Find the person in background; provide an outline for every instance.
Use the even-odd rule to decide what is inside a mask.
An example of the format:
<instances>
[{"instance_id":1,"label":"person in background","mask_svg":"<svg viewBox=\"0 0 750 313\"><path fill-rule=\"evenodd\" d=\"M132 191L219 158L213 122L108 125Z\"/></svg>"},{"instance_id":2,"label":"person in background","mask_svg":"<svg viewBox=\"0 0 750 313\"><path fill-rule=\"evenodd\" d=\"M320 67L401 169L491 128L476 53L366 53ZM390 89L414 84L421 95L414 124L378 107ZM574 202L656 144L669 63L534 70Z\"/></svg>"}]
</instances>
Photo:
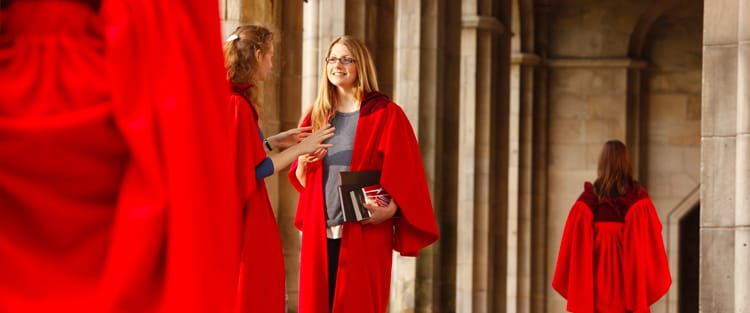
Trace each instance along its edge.
<instances>
[{"instance_id":1,"label":"person in background","mask_svg":"<svg viewBox=\"0 0 750 313\"><path fill-rule=\"evenodd\" d=\"M370 53L363 43L349 36L341 36L331 41L322 66L321 81L317 98L310 110L302 119L301 126L311 126L315 130L325 129L329 123L335 127L334 136L325 142L333 144L331 148L300 156L289 171L289 179L300 194L295 224L302 232L299 298L299 311L316 313L329 312L386 312L390 286L392 253L394 249L406 256L416 256L419 250L437 240L438 233L419 148L414 132L403 110L386 96L378 92L378 84L374 65ZM393 199L386 207L367 204L371 217L361 222L343 222L337 189L339 171L380 170L380 184Z\"/></svg>"},{"instance_id":2,"label":"person in background","mask_svg":"<svg viewBox=\"0 0 750 313\"><path fill-rule=\"evenodd\" d=\"M231 140L234 145L239 193L238 206L242 208L244 224L237 299L237 312L285 312L285 281L283 256L279 231L263 179L288 166L300 155L309 153L331 146L320 143L333 135L333 128L326 126L310 134L310 127L296 128L264 139L263 133L258 125L260 115L256 102L251 101L250 92L254 84L265 80L272 67L272 60L274 53L274 35L267 27L254 25L243 25L236 28L226 41L224 47L227 75L232 88L229 100L229 115L231 122ZM268 156L265 150L277 152Z\"/></svg>"},{"instance_id":3,"label":"person in background","mask_svg":"<svg viewBox=\"0 0 750 313\"><path fill-rule=\"evenodd\" d=\"M617 140L610 140L605 143L600 153L597 170L597 177L593 184L586 182L582 193L573 205L568 216L563 233L552 285L557 292L567 299L567 311L572 312L610 312L615 313L638 312L650 312L649 307L666 293L672 283L662 239L662 227L653 204L646 191L633 177L633 171L625 144Z\"/></svg>"},{"instance_id":4,"label":"person in background","mask_svg":"<svg viewBox=\"0 0 750 313\"><path fill-rule=\"evenodd\" d=\"M0 219L0 312L233 312L240 239L238 223L241 214L232 201L237 197L224 105L228 93L223 64L218 4L210 1L88 0L5 1L0 2Z\"/></svg>"}]
</instances>

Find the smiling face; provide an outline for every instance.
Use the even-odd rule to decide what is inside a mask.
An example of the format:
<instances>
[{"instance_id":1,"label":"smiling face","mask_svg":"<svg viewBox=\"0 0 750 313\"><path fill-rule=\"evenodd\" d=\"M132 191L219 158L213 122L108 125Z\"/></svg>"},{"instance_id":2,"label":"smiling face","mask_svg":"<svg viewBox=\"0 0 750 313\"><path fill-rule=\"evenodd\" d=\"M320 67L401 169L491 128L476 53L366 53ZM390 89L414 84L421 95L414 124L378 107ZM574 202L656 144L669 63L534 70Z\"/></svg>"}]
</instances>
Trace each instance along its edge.
<instances>
[{"instance_id":1,"label":"smiling face","mask_svg":"<svg viewBox=\"0 0 750 313\"><path fill-rule=\"evenodd\" d=\"M257 82L264 81L267 77L273 66L272 59L274 54L274 50L273 43L269 41L269 48L265 54L260 49L256 50L255 55L258 67L254 74L254 79L252 80Z\"/></svg>"},{"instance_id":2,"label":"smiling face","mask_svg":"<svg viewBox=\"0 0 750 313\"><path fill-rule=\"evenodd\" d=\"M345 57L354 58L348 48L339 42L332 47L328 58L335 58L339 59L332 63L326 63L326 71L329 82L340 89L347 90L352 90L357 79L357 60L348 64L343 64L340 59Z\"/></svg>"}]
</instances>

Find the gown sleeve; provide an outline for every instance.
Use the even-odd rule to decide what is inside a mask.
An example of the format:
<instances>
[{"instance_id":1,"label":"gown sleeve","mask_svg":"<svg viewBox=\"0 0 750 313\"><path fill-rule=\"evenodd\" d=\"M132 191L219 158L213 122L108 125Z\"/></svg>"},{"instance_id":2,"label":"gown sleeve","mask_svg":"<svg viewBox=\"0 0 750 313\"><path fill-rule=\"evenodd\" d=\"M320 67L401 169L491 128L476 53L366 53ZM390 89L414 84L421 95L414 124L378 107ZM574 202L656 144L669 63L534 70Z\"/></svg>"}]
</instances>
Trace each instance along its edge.
<instances>
[{"instance_id":1,"label":"gown sleeve","mask_svg":"<svg viewBox=\"0 0 750 313\"><path fill-rule=\"evenodd\" d=\"M571 209L565 224L552 283L553 288L567 300L567 310L571 312L594 312L594 298L593 257L594 241L593 216L589 208L583 202L577 201Z\"/></svg>"},{"instance_id":2,"label":"gown sleeve","mask_svg":"<svg viewBox=\"0 0 750 313\"><path fill-rule=\"evenodd\" d=\"M648 312L650 306L665 294L671 285L671 277L662 238L662 227L653 204L648 197L635 203L629 210L625 218L625 224L623 238L623 272L625 287L625 300L626 306L636 312Z\"/></svg>"},{"instance_id":3,"label":"gown sleeve","mask_svg":"<svg viewBox=\"0 0 750 313\"><path fill-rule=\"evenodd\" d=\"M291 164L287 174L289 180L293 187L299 192L303 192L306 188L301 185L296 176L296 170L298 166L298 159L295 159ZM310 114L303 116L298 126L302 127L311 126Z\"/></svg>"},{"instance_id":4,"label":"gown sleeve","mask_svg":"<svg viewBox=\"0 0 750 313\"><path fill-rule=\"evenodd\" d=\"M384 130L387 140L383 140L382 150L384 154L381 178L381 184L391 195L398 205L402 216L395 221L395 228L394 249L404 256L416 256L419 250L439 239L439 234L432 206L420 150L414 131L406 116L400 107L391 102L390 109L390 117Z\"/></svg>"}]
</instances>

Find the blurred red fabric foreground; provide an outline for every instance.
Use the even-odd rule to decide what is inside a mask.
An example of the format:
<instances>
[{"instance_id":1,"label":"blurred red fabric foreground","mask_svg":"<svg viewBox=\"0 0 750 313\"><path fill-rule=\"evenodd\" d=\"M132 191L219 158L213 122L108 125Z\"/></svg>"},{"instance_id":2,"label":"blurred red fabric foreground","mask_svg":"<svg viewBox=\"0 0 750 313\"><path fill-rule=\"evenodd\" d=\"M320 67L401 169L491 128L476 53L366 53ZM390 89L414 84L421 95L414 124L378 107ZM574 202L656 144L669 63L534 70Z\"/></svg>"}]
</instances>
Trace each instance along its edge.
<instances>
[{"instance_id":1,"label":"blurred red fabric foreground","mask_svg":"<svg viewBox=\"0 0 750 313\"><path fill-rule=\"evenodd\" d=\"M24 1L3 2L0 21L0 312L231 312L235 294L240 231L232 162L224 115L228 91L220 44L218 5L214 1L130 0L105 0L98 9L80 1Z\"/></svg>"}]
</instances>

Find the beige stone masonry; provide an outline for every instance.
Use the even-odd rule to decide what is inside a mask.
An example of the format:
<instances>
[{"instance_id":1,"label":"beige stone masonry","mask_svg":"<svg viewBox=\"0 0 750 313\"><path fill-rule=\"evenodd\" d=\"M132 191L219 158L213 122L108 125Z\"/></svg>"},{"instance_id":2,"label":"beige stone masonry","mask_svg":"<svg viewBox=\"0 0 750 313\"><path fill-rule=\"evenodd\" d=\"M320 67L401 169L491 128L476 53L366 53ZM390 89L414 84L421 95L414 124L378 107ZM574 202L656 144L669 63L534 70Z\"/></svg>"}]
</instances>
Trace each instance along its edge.
<instances>
[{"instance_id":1,"label":"beige stone masonry","mask_svg":"<svg viewBox=\"0 0 750 313\"><path fill-rule=\"evenodd\" d=\"M491 17L479 16L480 1L463 1L462 6L462 25L460 46L461 52L460 68L459 130L458 163L460 164L458 176L458 205L456 267L456 312L482 313L487 311L489 298L489 279L488 266L491 261L489 251L489 218L490 156L489 152L490 142L490 90L492 58L491 36L493 31L501 30L501 22Z\"/></svg>"},{"instance_id":2,"label":"beige stone masonry","mask_svg":"<svg viewBox=\"0 0 750 313\"><path fill-rule=\"evenodd\" d=\"M404 110L414 129L419 131L420 93L420 73L421 57L420 52L421 1L397 1L395 3L396 30L395 39L395 66L397 73L394 78L394 99ZM414 312L415 306L416 258L410 257L402 257L394 251L389 306L389 312L393 313L408 312Z\"/></svg>"},{"instance_id":3,"label":"beige stone masonry","mask_svg":"<svg viewBox=\"0 0 750 313\"><path fill-rule=\"evenodd\" d=\"M704 27L703 108L703 146L702 161L701 262L700 307L705 312L750 312L750 244L749 240L750 224L749 218L750 202L747 195L750 191L750 148L748 126L748 103L747 88L750 83L747 64L750 60L746 45L748 8L747 0L707 0L704 6Z\"/></svg>"},{"instance_id":4,"label":"beige stone masonry","mask_svg":"<svg viewBox=\"0 0 750 313\"><path fill-rule=\"evenodd\" d=\"M533 274L531 268L533 247L531 243L533 214L531 209L532 195L532 149L534 118L534 93L533 76L535 67L541 63L541 58L536 54L515 51L511 52L510 69L509 133L508 180L508 198L507 213L508 227L507 231L506 308L507 312L529 312L531 305L531 278ZM514 29L514 33L520 30Z\"/></svg>"}]
</instances>

